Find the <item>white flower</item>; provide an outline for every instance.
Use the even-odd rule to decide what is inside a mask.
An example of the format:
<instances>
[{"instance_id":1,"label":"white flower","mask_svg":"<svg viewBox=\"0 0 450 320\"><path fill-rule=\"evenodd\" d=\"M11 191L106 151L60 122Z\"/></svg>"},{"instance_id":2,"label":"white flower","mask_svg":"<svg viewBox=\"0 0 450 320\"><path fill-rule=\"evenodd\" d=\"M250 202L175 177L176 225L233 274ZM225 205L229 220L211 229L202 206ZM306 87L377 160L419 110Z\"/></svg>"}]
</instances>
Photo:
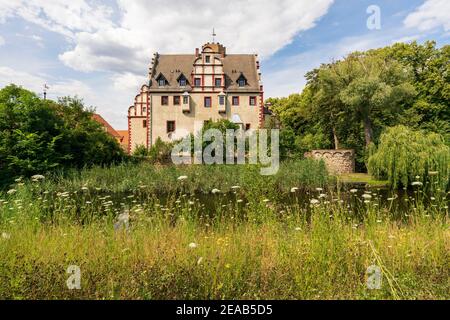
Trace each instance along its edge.
<instances>
[{"instance_id":1,"label":"white flower","mask_svg":"<svg viewBox=\"0 0 450 320\"><path fill-rule=\"evenodd\" d=\"M218 189L213 189L211 192L214 194L215 194L222 192Z\"/></svg>"},{"instance_id":2,"label":"white flower","mask_svg":"<svg viewBox=\"0 0 450 320\"><path fill-rule=\"evenodd\" d=\"M359 191L356 189L351 189L350 192L352 193L356 193Z\"/></svg>"},{"instance_id":3,"label":"white flower","mask_svg":"<svg viewBox=\"0 0 450 320\"><path fill-rule=\"evenodd\" d=\"M387 201L394 201L396 199L394 198L387 198Z\"/></svg>"},{"instance_id":4,"label":"white flower","mask_svg":"<svg viewBox=\"0 0 450 320\"><path fill-rule=\"evenodd\" d=\"M18 191L14 189L11 189L7 191L7 194L10 195L14 194Z\"/></svg>"},{"instance_id":5,"label":"white flower","mask_svg":"<svg viewBox=\"0 0 450 320\"><path fill-rule=\"evenodd\" d=\"M188 201L189 206L190 205L194 205L196 203L192 201Z\"/></svg>"},{"instance_id":6,"label":"white flower","mask_svg":"<svg viewBox=\"0 0 450 320\"><path fill-rule=\"evenodd\" d=\"M423 184L423 183L419 181L416 181L412 183L412 186L422 186Z\"/></svg>"},{"instance_id":7,"label":"white flower","mask_svg":"<svg viewBox=\"0 0 450 320\"><path fill-rule=\"evenodd\" d=\"M316 199L311 199L310 202L311 204L315 205L320 203L320 201Z\"/></svg>"},{"instance_id":8,"label":"white flower","mask_svg":"<svg viewBox=\"0 0 450 320\"><path fill-rule=\"evenodd\" d=\"M15 179L15 183L16 181L17 183L22 181L22 177Z\"/></svg>"},{"instance_id":9,"label":"white flower","mask_svg":"<svg viewBox=\"0 0 450 320\"><path fill-rule=\"evenodd\" d=\"M264 199L263 202L266 203L270 202L270 200L268 199Z\"/></svg>"},{"instance_id":10,"label":"white flower","mask_svg":"<svg viewBox=\"0 0 450 320\"><path fill-rule=\"evenodd\" d=\"M325 198L328 196L325 194L321 194L320 193L319 198Z\"/></svg>"},{"instance_id":11,"label":"white flower","mask_svg":"<svg viewBox=\"0 0 450 320\"><path fill-rule=\"evenodd\" d=\"M294 193L300 189L298 187L294 187L290 189L292 190L289 192Z\"/></svg>"},{"instance_id":12,"label":"white flower","mask_svg":"<svg viewBox=\"0 0 450 320\"><path fill-rule=\"evenodd\" d=\"M319 188L321 187L317 188L316 187L316 191L320 191L319 192L323 191L323 188Z\"/></svg>"},{"instance_id":13,"label":"white flower","mask_svg":"<svg viewBox=\"0 0 450 320\"><path fill-rule=\"evenodd\" d=\"M178 181L182 181L187 179L189 177L185 176L181 176L177 178Z\"/></svg>"},{"instance_id":14,"label":"white flower","mask_svg":"<svg viewBox=\"0 0 450 320\"><path fill-rule=\"evenodd\" d=\"M188 247L192 249L194 249L198 247L199 246L195 243L193 242L189 244Z\"/></svg>"},{"instance_id":15,"label":"white flower","mask_svg":"<svg viewBox=\"0 0 450 320\"><path fill-rule=\"evenodd\" d=\"M5 239L10 239L10 234L9 234L5 232L2 233L2 238Z\"/></svg>"},{"instance_id":16,"label":"white flower","mask_svg":"<svg viewBox=\"0 0 450 320\"><path fill-rule=\"evenodd\" d=\"M372 198L373 197L369 194L364 194L361 196L365 199L367 199L367 200Z\"/></svg>"},{"instance_id":17,"label":"white flower","mask_svg":"<svg viewBox=\"0 0 450 320\"><path fill-rule=\"evenodd\" d=\"M34 180L43 180L46 178L42 175L33 175L31 178Z\"/></svg>"},{"instance_id":18,"label":"white flower","mask_svg":"<svg viewBox=\"0 0 450 320\"><path fill-rule=\"evenodd\" d=\"M296 227L295 230L296 231L301 231L301 228L300 227Z\"/></svg>"},{"instance_id":19,"label":"white flower","mask_svg":"<svg viewBox=\"0 0 450 320\"><path fill-rule=\"evenodd\" d=\"M419 176L414 177L417 179L415 180L418 180L422 177Z\"/></svg>"},{"instance_id":20,"label":"white flower","mask_svg":"<svg viewBox=\"0 0 450 320\"><path fill-rule=\"evenodd\" d=\"M439 172L437 171L430 171L428 172L429 176L437 176Z\"/></svg>"},{"instance_id":21,"label":"white flower","mask_svg":"<svg viewBox=\"0 0 450 320\"><path fill-rule=\"evenodd\" d=\"M240 189L240 186L235 185L237 186L232 186L231 189L235 190Z\"/></svg>"},{"instance_id":22,"label":"white flower","mask_svg":"<svg viewBox=\"0 0 450 320\"><path fill-rule=\"evenodd\" d=\"M237 202L238 203L242 203L244 201L242 199L238 199Z\"/></svg>"},{"instance_id":23,"label":"white flower","mask_svg":"<svg viewBox=\"0 0 450 320\"><path fill-rule=\"evenodd\" d=\"M81 190L86 191L90 190L87 188L89 187L84 186L81 188Z\"/></svg>"}]
</instances>

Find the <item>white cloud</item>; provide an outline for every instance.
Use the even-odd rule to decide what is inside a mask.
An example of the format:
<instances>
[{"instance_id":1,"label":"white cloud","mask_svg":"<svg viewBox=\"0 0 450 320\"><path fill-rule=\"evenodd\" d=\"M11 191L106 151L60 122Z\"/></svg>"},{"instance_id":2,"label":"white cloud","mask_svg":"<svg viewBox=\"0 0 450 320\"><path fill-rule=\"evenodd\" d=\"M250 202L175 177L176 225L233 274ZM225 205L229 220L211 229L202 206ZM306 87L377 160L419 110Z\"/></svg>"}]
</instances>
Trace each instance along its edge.
<instances>
[{"instance_id":1,"label":"white cloud","mask_svg":"<svg viewBox=\"0 0 450 320\"><path fill-rule=\"evenodd\" d=\"M0 46L3 46L5 43L5 41L3 37L1 35L0 38Z\"/></svg>"},{"instance_id":2,"label":"white cloud","mask_svg":"<svg viewBox=\"0 0 450 320\"><path fill-rule=\"evenodd\" d=\"M57 99L57 97L68 96L68 95L73 96L77 95L80 97L91 97L93 94L93 90L88 86L80 81L71 79L62 81L54 80L31 74L23 71L19 71L8 67L4 67L0 66L0 88L8 85L12 83L21 86L38 94L42 93L44 84L48 83L50 87L49 92L49 98Z\"/></svg>"},{"instance_id":3,"label":"white cloud","mask_svg":"<svg viewBox=\"0 0 450 320\"><path fill-rule=\"evenodd\" d=\"M60 55L60 59L68 66L80 71L111 70L121 73L129 72L142 75L149 63L153 52L174 53L191 53L194 49L211 39L212 28L215 27L218 40L227 46L230 52L257 52L263 57L268 57L291 42L298 33L313 27L319 18L325 15L333 0L319 0L314 2L307 0L283 0L279 1L267 0L230 1L212 0L173 1L117 0L122 14L119 26L110 25L93 32L81 32L76 35L76 44L74 48Z\"/></svg>"},{"instance_id":4,"label":"white cloud","mask_svg":"<svg viewBox=\"0 0 450 320\"><path fill-rule=\"evenodd\" d=\"M408 15L404 21L405 26L409 28L416 28L421 31L430 31L438 28L443 27L445 31L450 31L450 1L446 0L426 0L424 4L419 7L412 13Z\"/></svg>"},{"instance_id":5,"label":"white cloud","mask_svg":"<svg viewBox=\"0 0 450 320\"><path fill-rule=\"evenodd\" d=\"M68 37L73 37L75 32L84 31L94 31L104 27L112 25L110 18L112 10L104 5L92 4L84 0L72 0L68 1L52 0L0 0L0 23L4 22L8 19L16 16L22 18L27 21L38 25L51 31L56 32Z\"/></svg>"},{"instance_id":6,"label":"white cloud","mask_svg":"<svg viewBox=\"0 0 450 320\"><path fill-rule=\"evenodd\" d=\"M122 90L130 92L139 92L139 91L143 84L145 84L147 80L148 82L148 77L140 76L135 75L131 73L127 73L123 74L115 75L112 80L113 80L114 88L120 90Z\"/></svg>"}]
</instances>

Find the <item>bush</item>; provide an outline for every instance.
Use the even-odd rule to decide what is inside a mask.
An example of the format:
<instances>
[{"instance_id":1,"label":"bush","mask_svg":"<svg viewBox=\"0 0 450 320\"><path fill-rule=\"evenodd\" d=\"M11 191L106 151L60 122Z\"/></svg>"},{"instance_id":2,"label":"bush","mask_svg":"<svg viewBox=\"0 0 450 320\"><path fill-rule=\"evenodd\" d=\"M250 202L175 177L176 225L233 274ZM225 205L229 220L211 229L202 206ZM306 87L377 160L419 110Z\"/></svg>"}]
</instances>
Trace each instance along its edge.
<instances>
[{"instance_id":1,"label":"bush","mask_svg":"<svg viewBox=\"0 0 450 320\"><path fill-rule=\"evenodd\" d=\"M74 98L63 98L56 102L49 100L43 100L31 92L11 84L0 91L0 187L9 183L19 176L28 177L35 174L41 174L58 169L63 169L71 167L78 168L94 165L107 165L123 159L124 154L122 149L115 139L105 132L99 124L92 120L92 111L85 108L81 100Z\"/></svg>"},{"instance_id":2,"label":"bush","mask_svg":"<svg viewBox=\"0 0 450 320\"><path fill-rule=\"evenodd\" d=\"M445 143L443 138L439 134L420 131L416 131L404 126L398 126L387 129L381 136L378 148L373 147L372 145L368 161L368 168L370 174L379 179L388 179L394 188L401 185L406 187L414 181L419 181L423 183L432 182L437 182L441 188L446 189L449 185L450 149Z\"/></svg>"}]
</instances>

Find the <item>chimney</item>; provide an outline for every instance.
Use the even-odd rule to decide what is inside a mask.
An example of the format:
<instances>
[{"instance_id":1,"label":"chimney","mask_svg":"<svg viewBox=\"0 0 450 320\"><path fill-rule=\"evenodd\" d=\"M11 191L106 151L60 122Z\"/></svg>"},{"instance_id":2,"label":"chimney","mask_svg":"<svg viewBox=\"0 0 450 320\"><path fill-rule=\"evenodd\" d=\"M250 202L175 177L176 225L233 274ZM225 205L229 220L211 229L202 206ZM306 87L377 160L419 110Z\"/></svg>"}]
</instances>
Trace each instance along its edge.
<instances>
[{"instance_id":1,"label":"chimney","mask_svg":"<svg viewBox=\"0 0 450 320\"><path fill-rule=\"evenodd\" d=\"M195 52L196 57L199 57L199 48L197 48L196 47Z\"/></svg>"}]
</instances>

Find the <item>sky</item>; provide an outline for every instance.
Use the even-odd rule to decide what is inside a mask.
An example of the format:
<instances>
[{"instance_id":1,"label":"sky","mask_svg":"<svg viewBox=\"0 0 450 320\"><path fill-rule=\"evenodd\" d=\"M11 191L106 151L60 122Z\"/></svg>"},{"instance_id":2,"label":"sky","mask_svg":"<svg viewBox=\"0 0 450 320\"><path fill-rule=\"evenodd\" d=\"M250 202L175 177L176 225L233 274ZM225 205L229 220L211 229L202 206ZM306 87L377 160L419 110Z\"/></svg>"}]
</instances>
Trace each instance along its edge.
<instances>
[{"instance_id":1,"label":"sky","mask_svg":"<svg viewBox=\"0 0 450 320\"><path fill-rule=\"evenodd\" d=\"M271 0L193 0L189 1L169 0L0 0L0 88L14 82L42 96L44 83L49 86L48 97L52 99L66 95L82 97L86 104L93 107L117 129L127 129L127 108L132 104L141 86L147 82L148 69L154 53L194 53L195 49L212 40L212 29L215 28L216 40L226 46L229 53L255 53L259 55L266 98L287 96L301 91L306 82L304 74L321 64L340 59L353 51L377 48L399 42L435 40L439 46L450 44L450 0Z\"/></svg>"}]
</instances>

